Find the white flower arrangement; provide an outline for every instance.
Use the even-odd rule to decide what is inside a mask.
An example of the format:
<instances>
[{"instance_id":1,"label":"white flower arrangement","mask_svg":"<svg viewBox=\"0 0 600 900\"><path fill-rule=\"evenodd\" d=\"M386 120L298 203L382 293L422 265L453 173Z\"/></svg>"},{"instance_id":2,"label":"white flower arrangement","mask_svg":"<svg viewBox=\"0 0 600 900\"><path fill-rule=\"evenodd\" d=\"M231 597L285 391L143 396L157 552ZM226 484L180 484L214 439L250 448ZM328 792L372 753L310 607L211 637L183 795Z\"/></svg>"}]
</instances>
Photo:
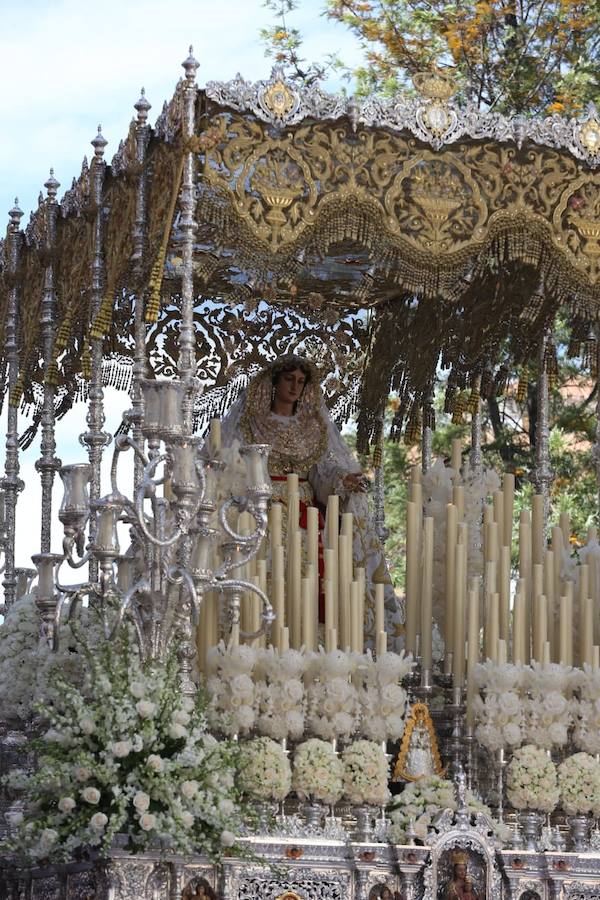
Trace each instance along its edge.
<instances>
[{"instance_id":1,"label":"white flower arrangement","mask_svg":"<svg viewBox=\"0 0 600 900\"><path fill-rule=\"evenodd\" d=\"M272 801L283 801L291 791L291 769L288 757L280 745L267 737L260 737L241 743L240 748L240 765L239 786L244 793L257 800Z\"/></svg>"},{"instance_id":2,"label":"white flower arrangement","mask_svg":"<svg viewBox=\"0 0 600 900\"><path fill-rule=\"evenodd\" d=\"M521 810L537 810L545 812L553 812L559 800L556 767L545 751L533 745L526 745L515 750L507 769L507 794L509 801L514 808Z\"/></svg>"},{"instance_id":3,"label":"white flower arrangement","mask_svg":"<svg viewBox=\"0 0 600 900\"><path fill-rule=\"evenodd\" d=\"M315 738L300 744L296 749L294 756L292 786L300 800L321 801L328 804L334 804L341 798L343 791L343 779L344 771L342 763L335 753L330 743Z\"/></svg>"},{"instance_id":4,"label":"white flower arrangement","mask_svg":"<svg viewBox=\"0 0 600 900\"><path fill-rule=\"evenodd\" d=\"M445 809L456 810L456 803L453 783L434 775L422 778L407 785L399 796L394 798L389 809L388 839L395 844L401 844L406 842L408 832L412 829L419 840L425 840L435 818Z\"/></svg>"},{"instance_id":5,"label":"white flower arrangement","mask_svg":"<svg viewBox=\"0 0 600 900\"><path fill-rule=\"evenodd\" d=\"M114 645L106 644L87 654L88 666L81 689L54 675L55 705L37 710L48 720L48 730L33 746L39 764L35 772L12 771L6 779L11 788L22 791L26 812L22 822L3 848L36 861L47 858L68 859L77 848L88 846L108 848L117 833L127 835L133 852L143 850L157 841L181 854L206 853L218 861L233 832L241 828L245 809L235 784L237 747L224 741L219 743L206 730L207 725L201 703L181 695L175 646L165 666L143 666L124 638Z\"/></svg>"},{"instance_id":6,"label":"white flower arrangement","mask_svg":"<svg viewBox=\"0 0 600 900\"><path fill-rule=\"evenodd\" d=\"M579 752L565 759L558 767L558 781L561 805L566 813L572 815L585 814L600 807L600 764L595 758L584 752Z\"/></svg>"},{"instance_id":7,"label":"white flower arrangement","mask_svg":"<svg viewBox=\"0 0 600 900\"><path fill-rule=\"evenodd\" d=\"M575 746L584 751L591 754L600 753L600 670L595 670L585 663L583 670L578 670L573 672L572 684L579 689L579 700L573 700L573 716L575 724L573 739Z\"/></svg>"},{"instance_id":8,"label":"white flower arrangement","mask_svg":"<svg viewBox=\"0 0 600 900\"><path fill-rule=\"evenodd\" d=\"M296 650L287 650L280 654L272 647L265 650L259 650L255 672L255 680L258 705L258 715L256 728L259 733L277 740L289 739L298 740L303 737L305 728L306 698L302 677L308 662L306 655Z\"/></svg>"},{"instance_id":9,"label":"white flower arrangement","mask_svg":"<svg viewBox=\"0 0 600 900\"><path fill-rule=\"evenodd\" d=\"M308 676L311 679L306 687L308 707L308 728L311 733L325 740L337 738L342 741L347 740L358 731L361 711L358 692L349 677L357 664L352 655L338 650L327 653L321 649L320 653L311 654Z\"/></svg>"},{"instance_id":10,"label":"white flower arrangement","mask_svg":"<svg viewBox=\"0 0 600 900\"><path fill-rule=\"evenodd\" d=\"M394 798L389 808L389 822L387 832L388 841L395 844L405 844L410 831L421 841L425 841L430 830L435 829L435 820L446 809L455 811L457 807L454 783L433 774L406 785L400 796ZM472 817L480 813L486 816L495 834L499 839L504 840L508 837L508 828L494 819L490 809L471 791L466 792L467 807Z\"/></svg>"},{"instance_id":11,"label":"white flower arrangement","mask_svg":"<svg viewBox=\"0 0 600 900\"><path fill-rule=\"evenodd\" d=\"M364 740L360 740L353 743L342 752L342 761L344 769L343 780L344 797L355 805L385 805L389 799L388 779L389 775L387 758L380 744Z\"/></svg>"},{"instance_id":12,"label":"white flower arrangement","mask_svg":"<svg viewBox=\"0 0 600 900\"><path fill-rule=\"evenodd\" d=\"M498 664L489 660L485 663L476 665L474 672L474 678L484 696L477 695L473 701L473 710L476 724L475 737L479 744L492 752L502 749L517 747L522 743L524 726L523 703L520 690L523 680L523 667L509 664Z\"/></svg>"},{"instance_id":13,"label":"white flower arrangement","mask_svg":"<svg viewBox=\"0 0 600 900\"><path fill-rule=\"evenodd\" d=\"M362 677L362 685L357 692L361 710L359 733L366 738L373 741L399 740L404 731L407 695L401 684L402 680L410 671L413 665L413 658L402 654L386 652L374 660L369 652L357 661L357 671Z\"/></svg>"},{"instance_id":14,"label":"white flower arrangement","mask_svg":"<svg viewBox=\"0 0 600 900\"><path fill-rule=\"evenodd\" d=\"M59 672L68 682L81 683L85 664L84 654L69 626L63 624L60 628L60 651L54 654L46 639L40 639L41 621L34 592L20 598L10 607L0 628L0 718L8 722L27 723L34 715L35 702L52 702L52 672ZM96 638L96 630L93 624L89 630Z\"/></svg>"},{"instance_id":15,"label":"white flower arrangement","mask_svg":"<svg viewBox=\"0 0 600 900\"><path fill-rule=\"evenodd\" d=\"M243 644L226 646L222 640L218 646L210 649L207 655L207 676L206 687L209 699L207 714L209 725L216 731L229 736L248 734L256 725L258 702L255 683L252 676L258 653L252 647Z\"/></svg>"}]
</instances>

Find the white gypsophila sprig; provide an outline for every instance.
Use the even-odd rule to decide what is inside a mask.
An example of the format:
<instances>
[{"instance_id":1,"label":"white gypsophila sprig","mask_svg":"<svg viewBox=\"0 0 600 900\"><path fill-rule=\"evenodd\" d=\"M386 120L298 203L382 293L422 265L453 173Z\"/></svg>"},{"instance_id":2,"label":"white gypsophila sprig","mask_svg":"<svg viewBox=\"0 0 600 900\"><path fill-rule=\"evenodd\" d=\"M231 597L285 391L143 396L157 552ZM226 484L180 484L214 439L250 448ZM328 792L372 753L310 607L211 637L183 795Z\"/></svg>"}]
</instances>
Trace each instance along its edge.
<instances>
[{"instance_id":1,"label":"white gypsophila sprig","mask_svg":"<svg viewBox=\"0 0 600 900\"><path fill-rule=\"evenodd\" d=\"M537 810L551 813L557 805L559 797L556 768L552 761L544 750L532 745L526 745L515 750L507 769L507 795L510 803L517 809Z\"/></svg>"},{"instance_id":2,"label":"white gypsophila sprig","mask_svg":"<svg viewBox=\"0 0 600 900\"><path fill-rule=\"evenodd\" d=\"M202 852L218 860L224 848L236 843L235 834L241 831L245 812L236 784L237 747L225 741L218 742L209 733L200 698L197 702L181 695L176 646L172 646L166 666L143 665L125 639L99 647L88 656L90 689L87 693L55 676L56 701L46 712L49 727L36 746L38 770L9 776L8 783L20 789L28 811L16 833L6 843L5 848L33 859L68 859L79 846L108 848L117 833L125 833L134 852L148 848L157 838L177 852L187 855Z\"/></svg>"},{"instance_id":3,"label":"white gypsophila sprig","mask_svg":"<svg viewBox=\"0 0 600 900\"><path fill-rule=\"evenodd\" d=\"M294 752L292 783L293 788L301 800L316 800L331 804L337 802L343 794L343 765L335 753L330 743L314 738L299 745Z\"/></svg>"},{"instance_id":4,"label":"white gypsophila sprig","mask_svg":"<svg viewBox=\"0 0 600 900\"><path fill-rule=\"evenodd\" d=\"M354 742L342 752L342 761L344 769L343 780L344 797L354 805L385 805L389 799L388 779L389 775L387 757L380 744L370 741L360 740Z\"/></svg>"},{"instance_id":5,"label":"white gypsophila sprig","mask_svg":"<svg viewBox=\"0 0 600 900\"><path fill-rule=\"evenodd\" d=\"M244 742L240 748L240 786L243 792L253 798L261 800L284 801L291 789L291 769L288 757L282 747L274 741L267 737L260 737Z\"/></svg>"},{"instance_id":6,"label":"white gypsophila sprig","mask_svg":"<svg viewBox=\"0 0 600 900\"><path fill-rule=\"evenodd\" d=\"M600 809L600 763L592 756L584 752L580 752L573 755L564 760L558 767L558 781L561 805L565 812L572 815L583 814Z\"/></svg>"}]
</instances>

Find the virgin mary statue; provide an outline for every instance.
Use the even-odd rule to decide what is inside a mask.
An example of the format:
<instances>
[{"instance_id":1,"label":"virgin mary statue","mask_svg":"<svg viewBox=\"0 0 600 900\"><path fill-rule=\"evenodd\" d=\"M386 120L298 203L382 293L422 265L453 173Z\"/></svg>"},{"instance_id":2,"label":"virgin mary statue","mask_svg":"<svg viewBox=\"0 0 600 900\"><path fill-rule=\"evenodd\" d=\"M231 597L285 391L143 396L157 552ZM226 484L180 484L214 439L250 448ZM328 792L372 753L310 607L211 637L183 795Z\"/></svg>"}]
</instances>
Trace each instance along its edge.
<instances>
[{"instance_id":1,"label":"virgin mary statue","mask_svg":"<svg viewBox=\"0 0 600 900\"><path fill-rule=\"evenodd\" d=\"M366 481L357 462L332 419L322 394L319 371L313 363L303 357L288 355L280 358L259 372L231 408L222 422L222 440L225 448L235 442L270 444L269 470L273 484L273 501L281 503L284 509L284 524L287 498L287 474L294 473L299 476L300 508L300 527L306 526L306 507L318 506L320 529L324 524L323 514L329 495L336 494L340 497L340 512L352 512L354 519L353 566L365 568L367 587L365 634L372 636L374 608L374 584L383 583L384 591L389 649L397 649L400 645L395 640L403 630L400 603L395 594L379 540L372 525L365 493Z\"/></svg>"}]
</instances>

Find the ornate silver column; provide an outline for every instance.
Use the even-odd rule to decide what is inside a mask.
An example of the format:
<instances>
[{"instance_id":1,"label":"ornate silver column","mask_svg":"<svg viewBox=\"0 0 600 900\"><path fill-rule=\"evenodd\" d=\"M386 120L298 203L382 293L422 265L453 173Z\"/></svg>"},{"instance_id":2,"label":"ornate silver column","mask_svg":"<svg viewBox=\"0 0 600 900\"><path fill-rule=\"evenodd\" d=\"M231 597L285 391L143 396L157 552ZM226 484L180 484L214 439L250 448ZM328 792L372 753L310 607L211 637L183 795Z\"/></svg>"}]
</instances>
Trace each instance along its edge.
<instances>
[{"instance_id":1,"label":"ornate silver column","mask_svg":"<svg viewBox=\"0 0 600 900\"><path fill-rule=\"evenodd\" d=\"M433 429L432 425L433 413L433 403L434 389L431 385L423 399L422 422L422 469L424 473L430 468L432 460L432 453Z\"/></svg>"},{"instance_id":2,"label":"ornate silver column","mask_svg":"<svg viewBox=\"0 0 600 900\"><path fill-rule=\"evenodd\" d=\"M598 508L597 519L600 520L600 326L596 330L596 442L592 451L592 455L596 466L596 484L598 491Z\"/></svg>"},{"instance_id":3,"label":"ornate silver column","mask_svg":"<svg viewBox=\"0 0 600 900\"><path fill-rule=\"evenodd\" d=\"M41 305L41 337L44 371L43 402L41 420L41 454L35 465L40 474L42 494L41 533L41 554L50 553L52 516L52 492L55 475L61 465L61 461L56 456L55 419L55 380L52 373L54 344L56 335L56 294L54 284L56 229L56 221L58 213L57 194L60 184L54 176L52 168L48 179L45 183L47 194L44 210L46 231L46 237L44 251L47 256L47 262L45 267L43 295Z\"/></svg>"},{"instance_id":4,"label":"ornate silver column","mask_svg":"<svg viewBox=\"0 0 600 900\"><path fill-rule=\"evenodd\" d=\"M13 405L11 396L16 387L19 373L19 355L17 337L20 289L18 278L19 257L23 241L23 234L20 229L20 223L23 213L15 198L15 204L9 213L6 247L8 256L7 265L11 280L5 328L5 350L8 367L8 386L9 402L7 414L5 473L0 485L4 491L6 532L5 544L4 597L5 608L8 609L15 599L17 579L15 572L15 534L17 497L24 485L19 476L18 435L18 403Z\"/></svg>"},{"instance_id":5,"label":"ornate silver column","mask_svg":"<svg viewBox=\"0 0 600 900\"><path fill-rule=\"evenodd\" d=\"M100 477L103 449L110 444L111 438L103 429L105 419L103 405L102 362L103 337L91 337L91 373L88 409L86 420L89 429L80 436L80 442L87 447L91 470L90 491L90 499L95 500L100 498ZM100 310L105 282L103 246L104 217L102 191L106 168L106 163L103 158L107 142L101 133L101 126L99 126L97 135L91 142L94 149L94 156L91 167L91 207L95 211L94 226L94 248L92 266L92 285L90 311L90 323L94 322ZM97 576L97 563L92 559L90 563L90 580L95 580ZM90 514L91 520L95 518L93 507Z\"/></svg>"},{"instance_id":6,"label":"ornate silver column","mask_svg":"<svg viewBox=\"0 0 600 900\"><path fill-rule=\"evenodd\" d=\"M538 352L537 414L536 443L535 457L536 463L531 479L537 493L542 494L544 498L544 530L546 527L549 514L549 505L550 489L554 479L554 472L550 465L549 440L549 385L547 359L547 351L550 332L546 331L541 339Z\"/></svg>"},{"instance_id":7,"label":"ornate silver column","mask_svg":"<svg viewBox=\"0 0 600 900\"><path fill-rule=\"evenodd\" d=\"M472 413L471 426L471 446L469 456L469 462L471 470L477 474L481 474L482 462L481 446L482 442L482 402L480 398L477 403L477 409Z\"/></svg>"},{"instance_id":8,"label":"ornate silver column","mask_svg":"<svg viewBox=\"0 0 600 900\"><path fill-rule=\"evenodd\" d=\"M194 326L193 321L194 303L193 280L193 250L197 224L194 217L195 211L195 154L189 146L185 150L180 206L181 210L180 228L183 234L182 257L181 318L179 341L180 345L178 363L179 376L183 380L193 377L196 371ZM189 144L195 132L195 106L197 93L196 72L199 64L193 56L193 49L190 45L189 57L182 63L185 73L183 128L184 143ZM191 417L193 402L187 401L185 427L191 432Z\"/></svg>"},{"instance_id":9,"label":"ornate silver column","mask_svg":"<svg viewBox=\"0 0 600 900\"><path fill-rule=\"evenodd\" d=\"M142 87L140 99L133 105L137 112L137 119L135 127L136 149L136 163L139 169L137 184L134 236L133 242L134 246L133 259L135 279L138 287L135 299L134 316L134 357L131 395L132 399L132 411L133 437L136 442L141 445L143 438L140 425L143 417L143 396L141 388L141 380L146 376L146 330L144 318L144 303L140 275L147 239L147 175L145 163L146 151L150 135L150 128L148 124L148 115L151 105L146 98ZM142 479L143 464L140 458L136 455L134 463L134 483L136 491Z\"/></svg>"}]
</instances>

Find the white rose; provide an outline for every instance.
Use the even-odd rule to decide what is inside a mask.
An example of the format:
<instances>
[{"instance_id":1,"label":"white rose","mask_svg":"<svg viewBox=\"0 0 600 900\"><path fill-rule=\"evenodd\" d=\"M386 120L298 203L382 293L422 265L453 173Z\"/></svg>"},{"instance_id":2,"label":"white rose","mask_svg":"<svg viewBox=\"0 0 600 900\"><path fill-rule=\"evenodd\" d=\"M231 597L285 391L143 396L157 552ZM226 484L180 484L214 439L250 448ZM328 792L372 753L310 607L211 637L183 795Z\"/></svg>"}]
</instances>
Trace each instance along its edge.
<instances>
[{"instance_id":1,"label":"white rose","mask_svg":"<svg viewBox=\"0 0 600 900\"><path fill-rule=\"evenodd\" d=\"M147 763L148 767L155 772L161 773L164 769L164 761L159 755L155 754L151 754L148 756Z\"/></svg>"},{"instance_id":2,"label":"white rose","mask_svg":"<svg viewBox=\"0 0 600 900\"><path fill-rule=\"evenodd\" d=\"M236 837L231 831L225 830L221 833L220 840L222 845L226 847L230 847L234 845L236 840Z\"/></svg>"},{"instance_id":3,"label":"white rose","mask_svg":"<svg viewBox=\"0 0 600 900\"><path fill-rule=\"evenodd\" d=\"M91 771L87 768L83 766L79 766L75 768L75 776L77 780L81 781L85 781L89 779L91 775Z\"/></svg>"},{"instance_id":4,"label":"white rose","mask_svg":"<svg viewBox=\"0 0 600 900\"><path fill-rule=\"evenodd\" d=\"M182 724L175 723L170 726L169 732L169 736L174 739L178 739L183 738L187 735L187 730Z\"/></svg>"},{"instance_id":5,"label":"white rose","mask_svg":"<svg viewBox=\"0 0 600 900\"><path fill-rule=\"evenodd\" d=\"M124 740L113 743L111 748L114 756L118 758L123 758L128 756L132 749L132 743L128 740Z\"/></svg>"},{"instance_id":6,"label":"white rose","mask_svg":"<svg viewBox=\"0 0 600 900\"><path fill-rule=\"evenodd\" d=\"M139 699L143 697L145 693L145 689L143 683L136 681L132 681L130 685L130 692L135 698Z\"/></svg>"},{"instance_id":7,"label":"white rose","mask_svg":"<svg viewBox=\"0 0 600 900\"><path fill-rule=\"evenodd\" d=\"M193 814L185 810L181 815L181 820L184 826L188 828L192 826L195 820Z\"/></svg>"},{"instance_id":8,"label":"white rose","mask_svg":"<svg viewBox=\"0 0 600 900\"><path fill-rule=\"evenodd\" d=\"M190 713L195 709L195 700L191 697L184 697L182 700L182 705L183 709Z\"/></svg>"},{"instance_id":9,"label":"white rose","mask_svg":"<svg viewBox=\"0 0 600 900\"><path fill-rule=\"evenodd\" d=\"M93 830L97 832L102 832L108 822L108 818L103 812L98 812L92 816L90 821L90 825Z\"/></svg>"},{"instance_id":10,"label":"white rose","mask_svg":"<svg viewBox=\"0 0 600 900\"><path fill-rule=\"evenodd\" d=\"M81 730L84 734L88 735L92 734L95 730L95 724L93 720L89 717L85 717L80 720L79 725Z\"/></svg>"},{"instance_id":11,"label":"white rose","mask_svg":"<svg viewBox=\"0 0 600 900\"><path fill-rule=\"evenodd\" d=\"M156 815L146 812L140 816L140 826L143 830L148 831L153 830L156 826Z\"/></svg>"},{"instance_id":12,"label":"white rose","mask_svg":"<svg viewBox=\"0 0 600 900\"><path fill-rule=\"evenodd\" d=\"M194 780L186 780L181 783L181 792L187 799L191 799L197 794L198 790L198 782Z\"/></svg>"},{"instance_id":13,"label":"white rose","mask_svg":"<svg viewBox=\"0 0 600 900\"><path fill-rule=\"evenodd\" d=\"M141 699L136 704L136 709L140 717L145 719L153 717L156 711L156 705L150 701Z\"/></svg>"},{"instance_id":14,"label":"white rose","mask_svg":"<svg viewBox=\"0 0 600 900\"><path fill-rule=\"evenodd\" d=\"M58 839L58 834L55 830L51 829L44 829L41 834L40 839L40 846L45 849L48 849L54 845Z\"/></svg>"},{"instance_id":15,"label":"white rose","mask_svg":"<svg viewBox=\"0 0 600 900\"><path fill-rule=\"evenodd\" d=\"M99 790L94 787L88 787L83 790L81 795L84 801L94 805L98 803L101 795Z\"/></svg>"},{"instance_id":16,"label":"white rose","mask_svg":"<svg viewBox=\"0 0 600 900\"><path fill-rule=\"evenodd\" d=\"M133 804L137 810L141 812L145 812L149 808L150 802L150 798L148 794L142 791L137 791L133 798Z\"/></svg>"},{"instance_id":17,"label":"white rose","mask_svg":"<svg viewBox=\"0 0 600 900\"><path fill-rule=\"evenodd\" d=\"M219 811L224 815L229 815L233 814L235 808L233 802L227 798L223 798L219 803Z\"/></svg>"},{"instance_id":18,"label":"white rose","mask_svg":"<svg viewBox=\"0 0 600 900\"><path fill-rule=\"evenodd\" d=\"M76 804L75 800L71 797L61 797L58 803L58 808L61 812L65 813L69 813L75 808Z\"/></svg>"},{"instance_id":19,"label":"white rose","mask_svg":"<svg viewBox=\"0 0 600 900\"><path fill-rule=\"evenodd\" d=\"M178 724L186 726L190 722L190 717L189 713L182 709L175 711L172 716L172 723Z\"/></svg>"}]
</instances>

